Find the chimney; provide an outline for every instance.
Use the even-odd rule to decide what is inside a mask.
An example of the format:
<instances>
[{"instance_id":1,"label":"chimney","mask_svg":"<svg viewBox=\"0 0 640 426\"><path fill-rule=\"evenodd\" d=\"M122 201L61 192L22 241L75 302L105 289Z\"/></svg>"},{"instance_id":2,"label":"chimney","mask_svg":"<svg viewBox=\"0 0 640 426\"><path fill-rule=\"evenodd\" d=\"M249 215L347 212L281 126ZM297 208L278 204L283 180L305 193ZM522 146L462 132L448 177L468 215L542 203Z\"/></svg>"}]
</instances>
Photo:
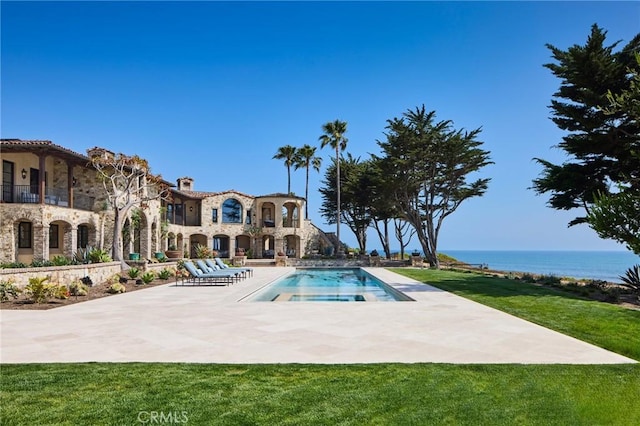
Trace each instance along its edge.
<instances>
[{"instance_id":1,"label":"chimney","mask_svg":"<svg viewBox=\"0 0 640 426\"><path fill-rule=\"evenodd\" d=\"M94 148L87 149L87 156L90 158L98 157L103 159L106 160L110 159L113 160L115 156L115 153L104 148L96 147L92 147Z\"/></svg>"},{"instance_id":2,"label":"chimney","mask_svg":"<svg viewBox=\"0 0 640 426\"><path fill-rule=\"evenodd\" d=\"M177 179L177 189L183 191L193 191L194 189L193 184L194 180L192 178L188 177L182 177Z\"/></svg>"}]
</instances>

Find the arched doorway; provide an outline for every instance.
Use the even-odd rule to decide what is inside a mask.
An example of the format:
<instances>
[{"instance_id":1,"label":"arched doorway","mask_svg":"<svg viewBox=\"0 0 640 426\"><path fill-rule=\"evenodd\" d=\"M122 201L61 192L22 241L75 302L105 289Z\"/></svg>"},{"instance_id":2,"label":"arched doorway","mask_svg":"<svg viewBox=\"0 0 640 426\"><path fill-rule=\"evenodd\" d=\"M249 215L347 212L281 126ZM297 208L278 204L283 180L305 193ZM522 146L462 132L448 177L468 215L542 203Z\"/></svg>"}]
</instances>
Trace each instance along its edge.
<instances>
[{"instance_id":1,"label":"arched doorway","mask_svg":"<svg viewBox=\"0 0 640 426\"><path fill-rule=\"evenodd\" d=\"M272 236L267 235L263 236L261 249L262 249L261 257L264 258L273 258L275 253L274 254L275 246L275 238Z\"/></svg>"},{"instance_id":2,"label":"arched doorway","mask_svg":"<svg viewBox=\"0 0 640 426\"><path fill-rule=\"evenodd\" d=\"M261 211L262 226L267 227L275 227L275 204L271 202L266 202L262 204Z\"/></svg>"},{"instance_id":3,"label":"arched doorway","mask_svg":"<svg viewBox=\"0 0 640 426\"><path fill-rule=\"evenodd\" d=\"M283 240L283 249L286 255L291 258L299 257L300 249L300 237L296 235L286 235Z\"/></svg>"},{"instance_id":4,"label":"arched doorway","mask_svg":"<svg viewBox=\"0 0 640 426\"><path fill-rule=\"evenodd\" d=\"M296 203L290 202L286 202L282 207L282 227L292 227L299 228L299 207Z\"/></svg>"},{"instance_id":5,"label":"arched doorway","mask_svg":"<svg viewBox=\"0 0 640 426\"><path fill-rule=\"evenodd\" d=\"M229 258L230 256L229 249L229 245L230 241L228 236L220 234L213 236L212 245L212 249L218 252L218 256L222 258Z\"/></svg>"},{"instance_id":6,"label":"arched doorway","mask_svg":"<svg viewBox=\"0 0 640 426\"><path fill-rule=\"evenodd\" d=\"M193 258L197 258L198 256L197 252L198 246L208 247L207 246L207 239L206 235L200 234L194 234L190 236L190 257Z\"/></svg>"},{"instance_id":7,"label":"arched doorway","mask_svg":"<svg viewBox=\"0 0 640 426\"><path fill-rule=\"evenodd\" d=\"M237 237L236 235L236 240L235 244L236 250L241 249L243 250L246 255L249 251L251 247L251 238L247 235L238 235Z\"/></svg>"}]
</instances>

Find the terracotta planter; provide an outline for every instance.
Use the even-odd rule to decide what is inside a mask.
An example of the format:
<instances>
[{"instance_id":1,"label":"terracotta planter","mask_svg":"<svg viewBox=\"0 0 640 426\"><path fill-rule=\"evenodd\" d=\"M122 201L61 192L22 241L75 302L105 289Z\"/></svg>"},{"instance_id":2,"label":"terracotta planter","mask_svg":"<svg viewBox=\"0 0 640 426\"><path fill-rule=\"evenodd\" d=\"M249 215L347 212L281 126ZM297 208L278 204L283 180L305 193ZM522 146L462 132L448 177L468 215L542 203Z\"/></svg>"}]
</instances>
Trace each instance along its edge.
<instances>
[{"instance_id":1,"label":"terracotta planter","mask_svg":"<svg viewBox=\"0 0 640 426\"><path fill-rule=\"evenodd\" d=\"M178 259L182 258L182 256L183 252L180 250L166 250L165 253L166 257L170 259Z\"/></svg>"}]
</instances>

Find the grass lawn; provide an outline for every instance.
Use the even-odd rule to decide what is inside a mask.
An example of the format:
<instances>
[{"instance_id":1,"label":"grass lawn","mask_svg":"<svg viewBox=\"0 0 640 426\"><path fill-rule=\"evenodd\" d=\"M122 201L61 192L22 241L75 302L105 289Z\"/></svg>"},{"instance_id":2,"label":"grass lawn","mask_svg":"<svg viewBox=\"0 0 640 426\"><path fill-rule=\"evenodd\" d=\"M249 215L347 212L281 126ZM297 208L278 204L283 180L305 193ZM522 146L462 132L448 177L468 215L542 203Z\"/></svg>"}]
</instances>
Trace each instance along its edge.
<instances>
[{"instance_id":1,"label":"grass lawn","mask_svg":"<svg viewBox=\"0 0 640 426\"><path fill-rule=\"evenodd\" d=\"M260 425L336 425L488 424L493 425L640 424L640 368L636 365L593 366L587 365L495 365L387 364L344 366L294 365L115 364L90 364L52 364L2 365L1 405L2 425L66 424L154 424L149 416L162 414L167 425L168 415L187 424Z\"/></svg>"},{"instance_id":2,"label":"grass lawn","mask_svg":"<svg viewBox=\"0 0 640 426\"><path fill-rule=\"evenodd\" d=\"M200 364L83 363L79 364L0 365L0 423L4 425L64 424L75 425L137 424L318 425L559 425L576 424L638 425L640 420L640 365L511 365L385 364L361 365L222 365ZM398 272L630 357L640 360L640 312L576 298L566 293L508 280L448 271L397 269Z\"/></svg>"},{"instance_id":3,"label":"grass lawn","mask_svg":"<svg viewBox=\"0 0 640 426\"><path fill-rule=\"evenodd\" d=\"M486 276L479 274L440 270L394 268L394 272L404 275L500 310L631 358L640 361L640 311L625 308L597 301L582 299L568 292L546 288L509 279Z\"/></svg>"}]
</instances>

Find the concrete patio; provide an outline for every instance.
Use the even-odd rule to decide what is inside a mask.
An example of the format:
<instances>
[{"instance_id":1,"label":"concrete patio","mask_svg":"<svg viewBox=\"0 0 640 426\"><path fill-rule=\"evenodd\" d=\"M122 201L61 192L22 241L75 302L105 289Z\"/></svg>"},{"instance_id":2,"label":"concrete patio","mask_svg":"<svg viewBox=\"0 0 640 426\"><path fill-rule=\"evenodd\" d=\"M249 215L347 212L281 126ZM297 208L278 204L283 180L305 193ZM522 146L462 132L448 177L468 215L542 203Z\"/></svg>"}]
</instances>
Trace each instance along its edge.
<instances>
[{"instance_id":1,"label":"concrete patio","mask_svg":"<svg viewBox=\"0 0 640 426\"><path fill-rule=\"evenodd\" d=\"M424 363L548 363L595 364L630 363L635 361L454 295L417 282L381 268L367 268L370 272L413 298L415 302L342 303L338 302L244 302L239 300L288 272L293 268L257 267L253 277L229 287L177 287L172 284L94 300L47 311L2 310L0 322L1 340L0 363L68 362L186 362L209 363Z\"/></svg>"}]
</instances>

